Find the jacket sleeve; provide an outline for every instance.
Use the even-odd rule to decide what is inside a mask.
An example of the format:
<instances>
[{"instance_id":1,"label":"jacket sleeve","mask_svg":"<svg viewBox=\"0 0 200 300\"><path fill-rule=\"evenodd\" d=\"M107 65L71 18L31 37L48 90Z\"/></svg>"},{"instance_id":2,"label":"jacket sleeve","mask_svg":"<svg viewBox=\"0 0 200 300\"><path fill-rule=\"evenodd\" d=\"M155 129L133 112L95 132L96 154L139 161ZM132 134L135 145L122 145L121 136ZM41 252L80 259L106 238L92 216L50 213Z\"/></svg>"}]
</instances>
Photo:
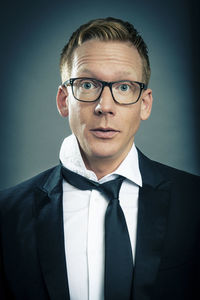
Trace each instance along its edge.
<instances>
[{"instance_id":1,"label":"jacket sleeve","mask_svg":"<svg viewBox=\"0 0 200 300\"><path fill-rule=\"evenodd\" d=\"M8 285L6 281L5 276L3 265L3 261L1 247L0 248L0 299L3 300L14 300L14 298L9 290Z\"/></svg>"},{"instance_id":2,"label":"jacket sleeve","mask_svg":"<svg viewBox=\"0 0 200 300\"><path fill-rule=\"evenodd\" d=\"M11 291L9 291L9 289L5 274L3 258L2 243L2 222L1 213L0 215L0 299L3 300L14 300L14 296L13 298Z\"/></svg>"}]
</instances>

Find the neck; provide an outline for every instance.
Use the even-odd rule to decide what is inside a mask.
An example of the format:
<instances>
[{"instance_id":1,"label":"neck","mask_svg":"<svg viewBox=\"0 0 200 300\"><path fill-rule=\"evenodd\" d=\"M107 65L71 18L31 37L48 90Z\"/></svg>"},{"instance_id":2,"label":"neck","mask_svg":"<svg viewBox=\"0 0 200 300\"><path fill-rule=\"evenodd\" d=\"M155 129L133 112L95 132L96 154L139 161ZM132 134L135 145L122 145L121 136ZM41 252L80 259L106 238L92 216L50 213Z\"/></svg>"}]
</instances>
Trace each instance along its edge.
<instances>
[{"instance_id":1,"label":"neck","mask_svg":"<svg viewBox=\"0 0 200 300\"><path fill-rule=\"evenodd\" d=\"M87 169L93 171L96 175L98 179L98 180L107 175L115 171L126 157L127 153L124 156L117 159L118 158L102 158L96 157L90 158L86 157L83 153L81 153L83 160Z\"/></svg>"},{"instance_id":2,"label":"neck","mask_svg":"<svg viewBox=\"0 0 200 300\"><path fill-rule=\"evenodd\" d=\"M107 175L113 172L117 169L120 164L121 163L112 162L105 160L107 159L103 159L99 162L100 161L88 162L84 161L87 169L93 171L96 175L98 179L98 180Z\"/></svg>"}]
</instances>

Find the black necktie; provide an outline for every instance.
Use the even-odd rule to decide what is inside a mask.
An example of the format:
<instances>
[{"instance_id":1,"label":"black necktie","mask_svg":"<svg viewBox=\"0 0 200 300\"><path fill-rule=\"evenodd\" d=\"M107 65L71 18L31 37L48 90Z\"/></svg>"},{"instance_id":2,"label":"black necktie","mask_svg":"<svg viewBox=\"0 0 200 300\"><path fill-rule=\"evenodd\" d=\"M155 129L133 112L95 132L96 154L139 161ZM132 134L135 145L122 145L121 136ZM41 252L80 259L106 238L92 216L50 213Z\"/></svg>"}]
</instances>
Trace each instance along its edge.
<instances>
[{"instance_id":1,"label":"black necktie","mask_svg":"<svg viewBox=\"0 0 200 300\"><path fill-rule=\"evenodd\" d=\"M116 179L102 184L92 181L63 167L62 168L62 172L63 176L67 182L81 190L89 190L96 189L103 193L109 200L109 203L106 211L105 222L105 279L104 288L105 300L130 300L131 298L132 283L133 277L133 263L131 247L128 231L124 215L119 203L119 191L124 178L125 177L120 176Z\"/></svg>"}]
</instances>

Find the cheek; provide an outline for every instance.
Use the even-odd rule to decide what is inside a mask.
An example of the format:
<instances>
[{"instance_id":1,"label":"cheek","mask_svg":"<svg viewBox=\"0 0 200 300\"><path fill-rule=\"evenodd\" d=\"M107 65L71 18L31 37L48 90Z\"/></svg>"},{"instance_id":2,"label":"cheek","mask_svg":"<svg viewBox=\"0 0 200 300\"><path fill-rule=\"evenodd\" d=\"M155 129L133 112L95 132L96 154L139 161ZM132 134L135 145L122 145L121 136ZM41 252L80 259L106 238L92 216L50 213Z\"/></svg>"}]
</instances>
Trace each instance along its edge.
<instances>
[{"instance_id":1,"label":"cheek","mask_svg":"<svg viewBox=\"0 0 200 300\"><path fill-rule=\"evenodd\" d=\"M69 107L69 117L68 115L70 127L71 129L75 134L81 131L85 128L86 123L88 119L87 114L87 110L83 107L82 103L71 101Z\"/></svg>"},{"instance_id":2,"label":"cheek","mask_svg":"<svg viewBox=\"0 0 200 300\"><path fill-rule=\"evenodd\" d=\"M126 114L123 123L124 121L124 127L129 129L129 132L134 132L138 129L140 122L141 119L140 114L140 107L139 105L134 107L132 108L134 109L129 108L129 113Z\"/></svg>"},{"instance_id":3,"label":"cheek","mask_svg":"<svg viewBox=\"0 0 200 300\"><path fill-rule=\"evenodd\" d=\"M68 116L70 128L71 128L72 132L75 132L80 125L80 110L78 105L76 105L76 103L70 99L69 100L69 107L68 105L69 110L69 114Z\"/></svg>"}]
</instances>

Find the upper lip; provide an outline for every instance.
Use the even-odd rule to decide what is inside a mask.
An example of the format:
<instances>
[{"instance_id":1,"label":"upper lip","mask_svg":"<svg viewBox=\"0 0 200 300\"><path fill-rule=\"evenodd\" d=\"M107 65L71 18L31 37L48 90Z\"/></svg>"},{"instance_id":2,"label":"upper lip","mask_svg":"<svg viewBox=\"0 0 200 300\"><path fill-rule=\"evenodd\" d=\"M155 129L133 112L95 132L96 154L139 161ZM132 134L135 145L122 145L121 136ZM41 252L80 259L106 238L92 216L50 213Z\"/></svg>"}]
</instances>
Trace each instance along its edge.
<instances>
[{"instance_id":1,"label":"upper lip","mask_svg":"<svg viewBox=\"0 0 200 300\"><path fill-rule=\"evenodd\" d=\"M109 131L113 131L118 132L120 131L110 127L98 127L96 128L91 129L91 131L106 131L104 132Z\"/></svg>"}]
</instances>

